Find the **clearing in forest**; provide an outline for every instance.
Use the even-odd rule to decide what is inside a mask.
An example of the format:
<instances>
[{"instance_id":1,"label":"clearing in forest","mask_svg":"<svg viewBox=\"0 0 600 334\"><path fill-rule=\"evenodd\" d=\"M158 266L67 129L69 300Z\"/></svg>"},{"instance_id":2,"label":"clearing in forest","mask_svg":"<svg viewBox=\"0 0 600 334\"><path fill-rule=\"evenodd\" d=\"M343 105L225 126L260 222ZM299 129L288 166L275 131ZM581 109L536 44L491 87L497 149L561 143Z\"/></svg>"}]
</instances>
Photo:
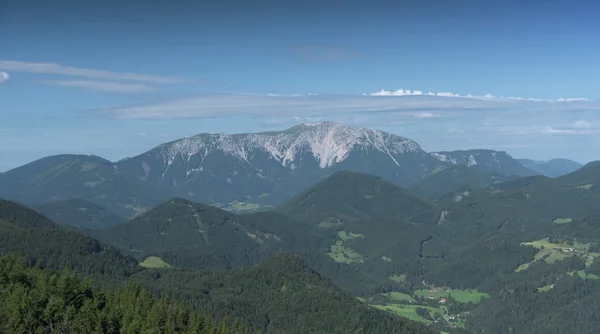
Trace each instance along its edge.
<instances>
[{"instance_id":1,"label":"clearing in forest","mask_svg":"<svg viewBox=\"0 0 600 334\"><path fill-rule=\"evenodd\" d=\"M572 222L572 219L570 218L556 218L553 222L556 224L564 224Z\"/></svg>"},{"instance_id":2,"label":"clearing in forest","mask_svg":"<svg viewBox=\"0 0 600 334\"><path fill-rule=\"evenodd\" d=\"M393 300L398 301L414 301L413 297L407 294L399 292L390 292L386 293L383 293L381 294Z\"/></svg>"},{"instance_id":3,"label":"clearing in forest","mask_svg":"<svg viewBox=\"0 0 600 334\"><path fill-rule=\"evenodd\" d=\"M147 268L172 268L172 266L165 262L160 258L155 256L151 256L147 258L142 262L138 264L141 266Z\"/></svg>"},{"instance_id":4,"label":"clearing in forest","mask_svg":"<svg viewBox=\"0 0 600 334\"><path fill-rule=\"evenodd\" d=\"M343 242L356 238L360 238L365 237L361 234L357 234L349 232L341 231L337 233L339 240L336 241L336 244L331 246L331 250L328 254L334 261L342 263L348 263L363 262L365 258L364 256L352 249L346 246Z\"/></svg>"},{"instance_id":5,"label":"clearing in forest","mask_svg":"<svg viewBox=\"0 0 600 334\"><path fill-rule=\"evenodd\" d=\"M445 310L441 308L419 305L392 304L388 304L386 305L372 305L373 307L393 313L399 316L407 318L411 320L422 322L428 324L432 323L433 321L429 319L426 319L419 315L416 310L418 308L422 308L428 310L431 315L437 314L440 316L444 316Z\"/></svg>"},{"instance_id":6,"label":"clearing in forest","mask_svg":"<svg viewBox=\"0 0 600 334\"><path fill-rule=\"evenodd\" d=\"M417 296L437 299L450 296L459 302L464 303L472 302L473 303L479 303L482 298L489 298L489 294L475 290L446 289L425 289L421 290L417 290L413 293Z\"/></svg>"},{"instance_id":7,"label":"clearing in forest","mask_svg":"<svg viewBox=\"0 0 600 334\"><path fill-rule=\"evenodd\" d=\"M562 243L552 243L546 238L544 239L522 243L520 245L532 247L539 249L539 252L534 256L534 260L528 263L526 263L518 267L515 271L518 272L525 270L534 262L543 260L547 263L553 263L556 261L563 261L566 257L577 256L584 257L586 261L586 268L593 262L596 257L600 257L600 253L589 252L590 243L582 244L584 243L573 242L572 244Z\"/></svg>"}]
</instances>

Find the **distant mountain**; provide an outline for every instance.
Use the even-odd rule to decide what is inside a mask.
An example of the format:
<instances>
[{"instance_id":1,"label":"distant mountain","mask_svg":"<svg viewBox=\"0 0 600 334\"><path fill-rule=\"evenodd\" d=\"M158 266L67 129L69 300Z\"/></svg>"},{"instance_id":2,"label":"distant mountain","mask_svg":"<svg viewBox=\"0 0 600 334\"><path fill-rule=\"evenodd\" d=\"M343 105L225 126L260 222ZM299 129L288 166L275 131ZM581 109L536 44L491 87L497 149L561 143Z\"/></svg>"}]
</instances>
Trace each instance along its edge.
<instances>
[{"instance_id":1,"label":"distant mountain","mask_svg":"<svg viewBox=\"0 0 600 334\"><path fill-rule=\"evenodd\" d=\"M464 188L470 189L485 188L495 183L510 179L509 177L472 168L464 165L457 165L434 173L423 179L415 185L409 188L414 193L427 198L435 199L447 194L458 190Z\"/></svg>"},{"instance_id":2,"label":"distant mountain","mask_svg":"<svg viewBox=\"0 0 600 334\"><path fill-rule=\"evenodd\" d=\"M565 159L552 159L547 161L543 161L527 159L515 159L525 167L534 171L540 174L550 177L556 177L567 174L573 172L582 167L581 164L571 160Z\"/></svg>"},{"instance_id":3,"label":"distant mountain","mask_svg":"<svg viewBox=\"0 0 600 334\"><path fill-rule=\"evenodd\" d=\"M106 208L120 215L127 216L138 214L161 202L161 193L142 181L122 172L111 162L95 156L77 155L59 155L44 158L0 174L0 198L4 198L30 204L79 199L90 201Z\"/></svg>"},{"instance_id":4,"label":"distant mountain","mask_svg":"<svg viewBox=\"0 0 600 334\"><path fill-rule=\"evenodd\" d=\"M75 270L92 274L102 274L125 275L131 274L137 270L137 262L131 257L124 256L114 248L102 245L99 241L71 230L65 229L55 224L42 214L11 201L0 200L0 256L16 252L28 261L50 269L62 269L66 267Z\"/></svg>"},{"instance_id":5,"label":"distant mountain","mask_svg":"<svg viewBox=\"0 0 600 334\"><path fill-rule=\"evenodd\" d=\"M175 196L187 198L194 201L212 204L219 203L225 207L232 201L266 204L276 204L337 171L346 170L373 174L400 185L412 184L435 169L441 162L426 153L412 140L374 129L352 127L330 122L298 125L284 131L247 134L202 134L161 145L141 155L115 163L120 171L124 171Z\"/></svg>"},{"instance_id":6,"label":"distant mountain","mask_svg":"<svg viewBox=\"0 0 600 334\"><path fill-rule=\"evenodd\" d=\"M432 208L433 204L426 200L418 197L408 191L389 182L379 177L360 173L346 172L338 172L324 180L300 193L276 208L276 211L284 213L299 220L324 227L342 225L346 222L368 219L376 217L393 217L397 219L405 219Z\"/></svg>"},{"instance_id":7,"label":"distant mountain","mask_svg":"<svg viewBox=\"0 0 600 334\"><path fill-rule=\"evenodd\" d=\"M114 226L125 221L126 219L97 204L87 201L75 199L69 199L69 200L53 202L32 204L28 206L45 215L60 225L66 225L84 229L100 229Z\"/></svg>"},{"instance_id":8,"label":"distant mountain","mask_svg":"<svg viewBox=\"0 0 600 334\"><path fill-rule=\"evenodd\" d=\"M477 170L505 176L517 175L518 176L529 176L538 175L539 173L525 167L505 152L489 150L475 149L477 150L468 150L446 151L429 153L441 162L458 165L468 166Z\"/></svg>"},{"instance_id":9,"label":"distant mountain","mask_svg":"<svg viewBox=\"0 0 600 334\"><path fill-rule=\"evenodd\" d=\"M126 218L134 217L159 204L176 197L212 205L232 212L251 212L268 210L333 174L342 171L370 174L402 187L412 187L425 178L450 167L465 166L477 171L502 176L529 176L538 174L525 167L504 152L479 150L427 153L415 142L410 139L375 129L353 127L331 122L301 124L282 131L239 134L201 134L160 145L140 155L113 163L97 156L74 155L61 155L44 158L0 174L0 197L30 204L44 203L76 199L90 201ZM437 193L454 187L444 186Z\"/></svg>"}]
</instances>

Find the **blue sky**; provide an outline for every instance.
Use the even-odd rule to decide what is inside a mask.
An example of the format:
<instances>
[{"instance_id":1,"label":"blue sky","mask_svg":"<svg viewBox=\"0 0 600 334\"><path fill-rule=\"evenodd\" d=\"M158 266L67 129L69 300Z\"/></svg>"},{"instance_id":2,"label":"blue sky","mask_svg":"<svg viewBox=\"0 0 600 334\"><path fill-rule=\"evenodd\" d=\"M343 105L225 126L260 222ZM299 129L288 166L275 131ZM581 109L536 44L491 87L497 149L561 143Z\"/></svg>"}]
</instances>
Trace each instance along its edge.
<instances>
[{"instance_id":1,"label":"blue sky","mask_svg":"<svg viewBox=\"0 0 600 334\"><path fill-rule=\"evenodd\" d=\"M282 129L299 122L325 120L378 128L414 139L427 151L478 148L505 150L514 156L541 159L564 157L583 162L600 159L600 45L597 41L599 4L589 1L466 1L269 1L127 1L79 2L59 0L53 3L38 1L2 1L0 11L0 172L47 155L62 153L92 153L114 160L138 154L163 142L203 132L248 132Z\"/></svg>"}]
</instances>

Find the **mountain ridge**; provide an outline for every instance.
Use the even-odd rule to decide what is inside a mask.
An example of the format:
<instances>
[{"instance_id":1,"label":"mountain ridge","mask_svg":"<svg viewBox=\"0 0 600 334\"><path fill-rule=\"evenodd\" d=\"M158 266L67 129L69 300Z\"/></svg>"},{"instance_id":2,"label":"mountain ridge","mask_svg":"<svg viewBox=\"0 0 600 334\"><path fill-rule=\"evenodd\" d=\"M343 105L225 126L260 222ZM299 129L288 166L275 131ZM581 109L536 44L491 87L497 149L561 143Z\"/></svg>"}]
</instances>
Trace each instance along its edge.
<instances>
[{"instance_id":1,"label":"mountain ridge","mask_svg":"<svg viewBox=\"0 0 600 334\"><path fill-rule=\"evenodd\" d=\"M73 155L62 155L43 158L0 174L0 197L31 204L44 203L72 199L89 200L125 218L131 218L170 198L179 197L237 212L266 211L340 170L374 175L404 188L409 188L426 178L444 169L463 165L478 171L506 176L514 175L527 176L538 174L517 163L508 153L488 150L426 152L414 140L377 129L355 127L332 122L298 124L282 131L238 134L217 134L203 133L161 144L139 155L113 162L95 156Z\"/></svg>"}]
</instances>

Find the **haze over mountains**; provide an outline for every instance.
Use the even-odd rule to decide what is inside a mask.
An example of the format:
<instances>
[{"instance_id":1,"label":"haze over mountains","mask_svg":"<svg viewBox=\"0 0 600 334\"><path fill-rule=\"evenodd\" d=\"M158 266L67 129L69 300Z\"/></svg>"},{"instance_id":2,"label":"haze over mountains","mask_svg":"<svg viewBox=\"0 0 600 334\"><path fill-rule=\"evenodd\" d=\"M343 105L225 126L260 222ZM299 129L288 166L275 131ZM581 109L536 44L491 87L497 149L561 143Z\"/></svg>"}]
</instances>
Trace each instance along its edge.
<instances>
[{"instance_id":1,"label":"haze over mountains","mask_svg":"<svg viewBox=\"0 0 600 334\"><path fill-rule=\"evenodd\" d=\"M527 159L516 159L519 163L528 168L537 172L537 173L551 177L557 177L566 174L570 173L582 167L582 164L566 159L561 159L557 158L546 161L533 160Z\"/></svg>"},{"instance_id":2,"label":"haze over mountains","mask_svg":"<svg viewBox=\"0 0 600 334\"><path fill-rule=\"evenodd\" d=\"M239 212L269 209L337 171L345 170L375 175L403 187L426 187L427 182L445 184L444 193L454 190L457 185L486 186L494 182L517 176L545 175L558 176L572 171L577 163L561 160L554 160L546 164L515 160L505 152L486 150L475 150L427 153L415 142L410 139L373 129L359 128L328 122L299 125L283 131L251 134L203 134L166 143L137 156L113 162L95 156L65 155L47 157L0 174L0 196L26 203L42 203L78 199L96 203L124 217L135 216L173 197L179 197ZM434 197L443 195L439 187L437 192L422 190L421 195ZM457 171L465 175L449 174L452 168ZM456 178L471 181L457 183Z\"/></svg>"}]
</instances>

